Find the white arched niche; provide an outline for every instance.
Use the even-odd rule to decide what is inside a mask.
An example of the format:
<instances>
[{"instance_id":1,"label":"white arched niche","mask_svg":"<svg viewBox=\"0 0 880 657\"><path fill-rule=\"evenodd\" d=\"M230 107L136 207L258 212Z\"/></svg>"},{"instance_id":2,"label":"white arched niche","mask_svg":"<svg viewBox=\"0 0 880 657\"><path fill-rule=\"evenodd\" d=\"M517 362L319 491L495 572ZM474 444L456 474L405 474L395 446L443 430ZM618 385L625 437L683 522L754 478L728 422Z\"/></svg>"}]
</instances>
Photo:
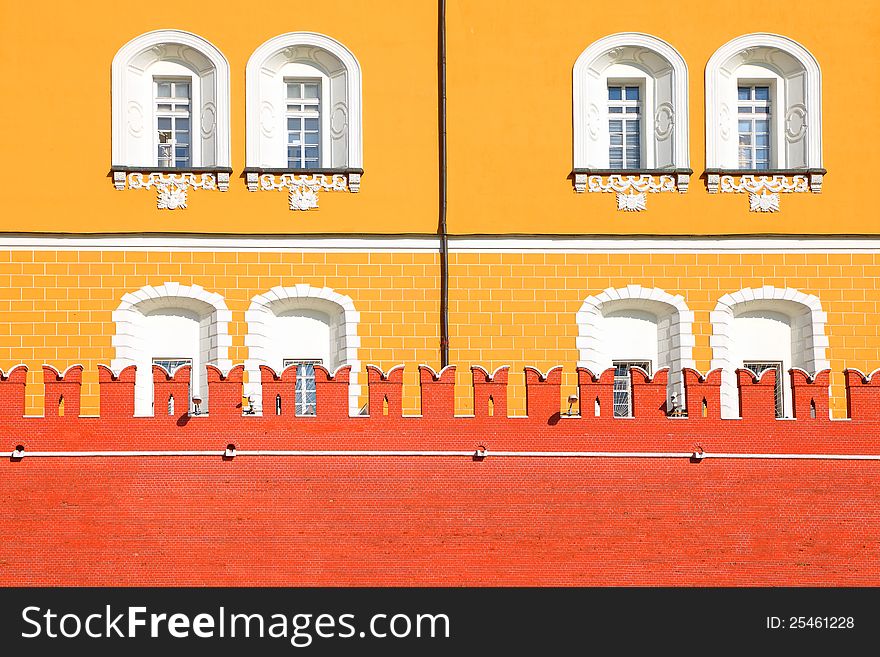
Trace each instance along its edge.
<instances>
[{"instance_id":1,"label":"white arched niche","mask_svg":"<svg viewBox=\"0 0 880 657\"><path fill-rule=\"evenodd\" d=\"M806 48L788 37L767 33L753 33L734 38L717 50L707 63L705 77L706 99L706 165L708 169L739 169L737 87L741 84L762 84L770 87L770 117L771 169L820 169L822 165L821 71L816 59Z\"/></svg>"},{"instance_id":2,"label":"white arched niche","mask_svg":"<svg viewBox=\"0 0 880 657\"><path fill-rule=\"evenodd\" d=\"M154 83L155 78L188 79L191 84L191 150L192 168L228 167L230 162L230 126L229 66L225 57L213 44L194 34L179 30L157 30L140 35L123 46L117 53L112 63L112 166L117 167L137 167L156 170L158 141L155 112Z\"/></svg>"},{"instance_id":3,"label":"white arched niche","mask_svg":"<svg viewBox=\"0 0 880 657\"><path fill-rule=\"evenodd\" d=\"M593 43L578 58L573 69L573 109L574 169L609 169L608 90L609 82L637 85L642 91L642 116L641 129L642 169L687 169L689 165L688 138L688 120L687 67L683 58L671 45L656 37L644 33L626 32L607 36Z\"/></svg>"},{"instance_id":4,"label":"white arched niche","mask_svg":"<svg viewBox=\"0 0 880 657\"><path fill-rule=\"evenodd\" d=\"M249 356L245 363L248 379L246 394L254 397L256 406L262 409L262 399L260 365L267 365L280 374L285 360L309 360L320 359L324 367L332 373L341 366L351 365L349 393L349 414L357 415L360 390L358 380L361 367L357 352L361 342L356 330L360 317L350 297L340 294L329 288L316 288L304 283L289 287L276 287L254 297L245 317L249 329L245 341Z\"/></svg>"},{"instance_id":5,"label":"white arched niche","mask_svg":"<svg viewBox=\"0 0 880 657\"><path fill-rule=\"evenodd\" d=\"M117 372L130 365L136 365L135 398L135 416L154 415L152 365L154 359L188 359L192 360L191 391L202 399L201 411L207 411L209 402L205 366L211 364L226 372L232 367L227 352L232 340L227 332L231 314L220 294L208 292L199 286L185 286L170 282L158 287L146 286L134 292L125 294L119 306L112 316L117 328L112 341L117 356L111 361L111 369Z\"/></svg>"},{"instance_id":6,"label":"white arched niche","mask_svg":"<svg viewBox=\"0 0 880 657\"><path fill-rule=\"evenodd\" d=\"M658 288L648 289L635 284L622 288L608 288L600 294L586 298L577 315L578 333L579 366L588 368L596 375L611 367L614 361L651 360L652 374L663 367L670 368L667 396L671 407L673 393L678 406L683 407L685 400L682 381L682 369L695 367L692 355L694 340L692 332L693 315L680 295L674 296Z\"/></svg>"},{"instance_id":7,"label":"white arched niche","mask_svg":"<svg viewBox=\"0 0 880 657\"><path fill-rule=\"evenodd\" d=\"M256 168L287 168L286 91L285 81L292 78L318 80L321 86L321 168L360 168L362 164L361 113L361 71L359 61L345 46L328 36L311 32L292 32L274 37L260 46L249 59L246 70L246 166Z\"/></svg>"},{"instance_id":8,"label":"white arched niche","mask_svg":"<svg viewBox=\"0 0 880 657\"><path fill-rule=\"evenodd\" d=\"M783 417L793 417L793 410L789 370L793 367L802 369L811 374L830 367L826 354L828 340L825 334L826 316L817 297L789 288L765 287L753 289L748 288L722 296L711 315L713 334L710 339L713 356L710 369L722 368L721 405L722 418L739 418L738 386L735 371L749 361L781 363L783 388Z\"/></svg>"}]
</instances>

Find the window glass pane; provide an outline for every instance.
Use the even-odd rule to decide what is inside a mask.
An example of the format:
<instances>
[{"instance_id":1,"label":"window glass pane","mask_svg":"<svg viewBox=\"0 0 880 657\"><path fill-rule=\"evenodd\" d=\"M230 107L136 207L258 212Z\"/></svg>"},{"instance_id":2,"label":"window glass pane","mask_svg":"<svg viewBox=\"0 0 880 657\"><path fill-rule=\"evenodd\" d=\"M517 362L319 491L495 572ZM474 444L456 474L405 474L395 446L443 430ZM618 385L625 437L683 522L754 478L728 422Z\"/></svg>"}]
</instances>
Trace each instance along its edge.
<instances>
[{"instance_id":1,"label":"window glass pane","mask_svg":"<svg viewBox=\"0 0 880 657\"><path fill-rule=\"evenodd\" d=\"M618 120L609 120L609 130L612 132L622 132L622 121Z\"/></svg>"},{"instance_id":2,"label":"window glass pane","mask_svg":"<svg viewBox=\"0 0 880 657\"><path fill-rule=\"evenodd\" d=\"M184 146L185 147L176 147L175 150L175 154L177 158L186 158L188 155L188 148Z\"/></svg>"},{"instance_id":3,"label":"window glass pane","mask_svg":"<svg viewBox=\"0 0 880 657\"><path fill-rule=\"evenodd\" d=\"M765 120L755 120L755 132L769 132L769 121Z\"/></svg>"},{"instance_id":4,"label":"window glass pane","mask_svg":"<svg viewBox=\"0 0 880 657\"><path fill-rule=\"evenodd\" d=\"M287 97L290 99L297 99L301 97L301 85L298 83L289 83L287 86Z\"/></svg>"},{"instance_id":5,"label":"window glass pane","mask_svg":"<svg viewBox=\"0 0 880 657\"><path fill-rule=\"evenodd\" d=\"M319 130L319 120L316 118L305 118L304 121L306 130Z\"/></svg>"},{"instance_id":6,"label":"window glass pane","mask_svg":"<svg viewBox=\"0 0 880 657\"><path fill-rule=\"evenodd\" d=\"M755 137L755 142L757 146L768 146L769 142L769 138L767 134L763 133L764 134L757 134Z\"/></svg>"},{"instance_id":7,"label":"window glass pane","mask_svg":"<svg viewBox=\"0 0 880 657\"><path fill-rule=\"evenodd\" d=\"M749 106L741 106L737 109L740 114L747 113L752 113L752 108Z\"/></svg>"},{"instance_id":8,"label":"window glass pane","mask_svg":"<svg viewBox=\"0 0 880 657\"><path fill-rule=\"evenodd\" d=\"M158 117L158 130L170 130L172 126L172 119L168 117Z\"/></svg>"},{"instance_id":9,"label":"window glass pane","mask_svg":"<svg viewBox=\"0 0 880 657\"><path fill-rule=\"evenodd\" d=\"M618 113L623 113L623 108L621 107L609 107L609 113L615 113L620 114Z\"/></svg>"},{"instance_id":10,"label":"window glass pane","mask_svg":"<svg viewBox=\"0 0 880 657\"><path fill-rule=\"evenodd\" d=\"M740 133L739 138L739 145L751 145L751 134L747 133Z\"/></svg>"},{"instance_id":11,"label":"window glass pane","mask_svg":"<svg viewBox=\"0 0 880 657\"><path fill-rule=\"evenodd\" d=\"M305 147L305 157L308 159L316 159L318 154L318 149L315 147Z\"/></svg>"},{"instance_id":12,"label":"window glass pane","mask_svg":"<svg viewBox=\"0 0 880 657\"><path fill-rule=\"evenodd\" d=\"M171 96L171 82L158 82L157 85L157 97L167 98Z\"/></svg>"},{"instance_id":13,"label":"window glass pane","mask_svg":"<svg viewBox=\"0 0 880 657\"><path fill-rule=\"evenodd\" d=\"M615 87L609 86L608 88L609 100L621 100L622 87Z\"/></svg>"},{"instance_id":14,"label":"window glass pane","mask_svg":"<svg viewBox=\"0 0 880 657\"><path fill-rule=\"evenodd\" d=\"M623 151L622 147L612 147L608 150L611 158L621 159L623 156Z\"/></svg>"},{"instance_id":15,"label":"window glass pane","mask_svg":"<svg viewBox=\"0 0 880 657\"><path fill-rule=\"evenodd\" d=\"M317 145L319 142L319 137L318 133L306 133L305 138L305 143L308 145Z\"/></svg>"},{"instance_id":16,"label":"window glass pane","mask_svg":"<svg viewBox=\"0 0 880 657\"><path fill-rule=\"evenodd\" d=\"M301 124L301 118L288 118L288 130L300 130Z\"/></svg>"},{"instance_id":17,"label":"window glass pane","mask_svg":"<svg viewBox=\"0 0 880 657\"><path fill-rule=\"evenodd\" d=\"M769 150L765 148L757 148L756 151L756 160L765 160L765 161L769 159Z\"/></svg>"},{"instance_id":18,"label":"window glass pane","mask_svg":"<svg viewBox=\"0 0 880 657\"><path fill-rule=\"evenodd\" d=\"M626 142L627 146L639 146L640 142L639 135L637 134L628 133L626 138Z\"/></svg>"},{"instance_id":19,"label":"window glass pane","mask_svg":"<svg viewBox=\"0 0 880 657\"><path fill-rule=\"evenodd\" d=\"M626 109L626 113L631 114L638 114L639 112L639 108L637 107L627 107Z\"/></svg>"},{"instance_id":20,"label":"window glass pane","mask_svg":"<svg viewBox=\"0 0 880 657\"><path fill-rule=\"evenodd\" d=\"M623 144L623 135L619 134L610 134L610 145L614 146L616 145L618 146Z\"/></svg>"},{"instance_id":21,"label":"window glass pane","mask_svg":"<svg viewBox=\"0 0 880 657\"><path fill-rule=\"evenodd\" d=\"M627 133L633 133L637 134L639 131L639 122L634 120L627 120L626 123Z\"/></svg>"},{"instance_id":22,"label":"window glass pane","mask_svg":"<svg viewBox=\"0 0 880 657\"><path fill-rule=\"evenodd\" d=\"M747 132L751 132L751 121L747 120L739 120L738 123L738 130L740 133Z\"/></svg>"},{"instance_id":23,"label":"window glass pane","mask_svg":"<svg viewBox=\"0 0 880 657\"><path fill-rule=\"evenodd\" d=\"M174 96L177 98L189 98L189 83L176 83Z\"/></svg>"},{"instance_id":24,"label":"window glass pane","mask_svg":"<svg viewBox=\"0 0 880 657\"><path fill-rule=\"evenodd\" d=\"M750 87L738 87L738 100L750 100Z\"/></svg>"},{"instance_id":25,"label":"window glass pane","mask_svg":"<svg viewBox=\"0 0 880 657\"><path fill-rule=\"evenodd\" d=\"M764 86L755 87L755 100L769 100L769 87Z\"/></svg>"},{"instance_id":26,"label":"window glass pane","mask_svg":"<svg viewBox=\"0 0 880 657\"><path fill-rule=\"evenodd\" d=\"M311 99L318 98L318 85L315 83L308 83L304 85L304 98Z\"/></svg>"},{"instance_id":27,"label":"window glass pane","mask_svg":"<svg viewBox=\"0 0 880 657\"><path fill-rule=\"evenodd\" d=\"M300 134L296 132L290 132L292 133L288 133L288 142L291 144L299 144L301 140L300 139Z\"/></svg>"},{"instance_id":28,"label":"window glass pane","mask_svg":"<svg viewBox=\"0 0 880 657\"><path fill-rule=\"evenodd\" d=\"M177 145L187 145L189 140L189 133L186 131L176 131L175 134L175 140L177 143Z\"/></svg>"},{"instance_id":29,"label":"window glass pane","mask_svg":"<svg viewBox=\"0 0 880 657\"><path fill-rule=\"evenodd\" d=\"M626 87L626 100L639 100L639 87Z\"/></svg>"},{"instance_id":30,"label":"window glass pane","mask_svg":"<svg viewBox=\"0 0 880 657\"><path fill-rule=\"evenodd\" d=\"M159 104L158 106L158 110L160 111L171 112L172 108L172 104Z\"/></svg>"}]
</instances>

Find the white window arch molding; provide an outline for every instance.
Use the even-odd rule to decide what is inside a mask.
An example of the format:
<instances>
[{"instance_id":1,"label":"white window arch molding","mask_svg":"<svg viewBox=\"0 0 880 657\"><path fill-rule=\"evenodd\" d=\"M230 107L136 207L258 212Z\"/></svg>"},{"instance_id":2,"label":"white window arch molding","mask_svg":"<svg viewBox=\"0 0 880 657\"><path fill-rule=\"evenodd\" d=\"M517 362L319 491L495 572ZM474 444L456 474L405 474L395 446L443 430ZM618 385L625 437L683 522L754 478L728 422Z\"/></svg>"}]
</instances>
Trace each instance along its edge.
<instances>
[{"instance_id":1,"label":"white window arch molding","mask_svg":"<svg viewBox=\"0 0 880 657\"><path fill-rule=\"evenodd\" d=\"M817 60L806 48L789 37L768 33L754 33L737 37L719 48L709 60L705 71L707 185L710 193L748 193L752 212L774 212L779 210L779 193L821 191L825 170L822 163L822 89L821 70ZM769 136L770 160L766 168L754 169L741 166L738 151L740 138L738 125L740 114L737 92L739 86L757 85L769 87Z\"/></svg>"},{"instance_id":2,"label":"white window arch molding","mask_svg":"<svg viewBox=\"0 0 880 657\"><path fill-rule=\"evenodd\" d=\"M126 189L155 188L158 194L158 209L186 208L188 188L228 190L230 174L230 115L229 64L218 48L203 38L185 31L168 29L148 32L131 40L118 51L112 62L112 166L114 186L119 190ZM189 167L161 168L158 161L157 103L154 95L156 78L167 78L190 83Z\"/></svg>"},{"instance_id":3,"label":"white window arch molding","mask_svg":"<svg viewBox=\"0 0 880 657\"><path fill-rule=\"evenodd\" d=\"M351 298L326 287L318 288L305 283L287 287L278 286L253 297L245 316L248 328L245 344L248 348L248 358L245 362L245 370L248 374L248 382L245 387L245 394L254 398L256 407L263 410L260 365L272 367L278 374L282 371L284 361L291 358L321 358L323 366L332 373L344 364L351 366L349 393L349 413L353 416L358 414L361 388L358 382L361 365L358 355L360 339L356 331L361 317ZM320 332L321 322L326 322L326 331ZM316 344L316 340L326 340L328 344Z\"/></svg>"},{"instance_id":4,"label":"white window arch molding","mask_svg":"<svg viewBox=\"0 0 880 657\"><path fill-rule=\"evenodd\" d=\"M359 191L362 168L362 114L361 67L353 53L336 39L314 32L291 32L270 39L257 48L248 61L246 72L246 180L249 191L287 189L290 210L308 210L318 208L318 191ZM287 82L294 81L315 81L319 84L320 167L292 168L288 159L288 114Z\"/></svg>"},{"instance_id":5,"label":"white window arch molding","mask_svg":"<svg viewBox=\"0 0 880 657\"><path fill-rule=\"evenodd\" d=\"M825 332L827 316L818 297L790 288L764 286L760 288L747 288L722 296L710 316L712 331L710 342L712 357L710 369L722 368L721 413L724 418L739 418L739 406L736 369L743 366L744 357L751 360L780 362L784 397L784 417L791 417L793 411L789 368L799 368L812 375L819 371L830 368L827 352L829 342ZM761 339L736 340L748 336L757 329ZM777 328L782 328L782 335L778 335Z\"/></svg>"},{"instance_id":6,"label":"white window arch molding","mask_svg":"<svg viewBox=\"0 0 880 657\"><path fill-rule=\"evenodd\" d=\"M690 178L688 135L688 75L686 63L676 49L658 37L636 32L626 32L607 36L591 44L577 59L573 71L573 150L575 191L617 192L618 210L631 211L645 210L647 192L686 192ZM633 170L613 170L609 168L609 82L637 86L641 91L640 168Z\"/></svg>"},{"instance_id":7,"label":"white window arch molding","mask_svg":"<svg viewBox=\"0 0 880 657\"><path fill-rule=\"evenodd\" d=\"M193 363L191 378L192 392L202 399L201 411L208 410L208 390L205 365L213 365L225 372L233 366L227 355L232 340L227 328L232 316L222 296L208 291L197 285L187 286L171 281L157 287L148 285L124 295L119 306L111 315L117 329L111 341L117 355L111 362L111 370L118 372L130 365L136 365L135 398L135 416L153 416L153 392L152 361L156 358L180 358L191 359Z\"/></svg>"},{"instance_id":8,"label":"white window arch molding","mask_svg":"<svg viewBox=\"0 0 880 657\"><path fill-rule=\"evenodd\" d=\"M596 375L613 366L613 360L628 360L645 358L645 354L624 352L616 354L608 318L632 319L635 323L653 323L657 342L647 346L655 371L664 367L670 368L667 395L670 409L675 405L683 408L685 401L682 370L686 368L696 368L692 353L695 342L692 330L694 316L681 295L674 296L659 288L645 288L639 285L629 285L622 288L609 288L598 294L586 298L576 316L578 328L577 346L579 354L578 366L588 368Z\"/></svg>"}]
</instances>

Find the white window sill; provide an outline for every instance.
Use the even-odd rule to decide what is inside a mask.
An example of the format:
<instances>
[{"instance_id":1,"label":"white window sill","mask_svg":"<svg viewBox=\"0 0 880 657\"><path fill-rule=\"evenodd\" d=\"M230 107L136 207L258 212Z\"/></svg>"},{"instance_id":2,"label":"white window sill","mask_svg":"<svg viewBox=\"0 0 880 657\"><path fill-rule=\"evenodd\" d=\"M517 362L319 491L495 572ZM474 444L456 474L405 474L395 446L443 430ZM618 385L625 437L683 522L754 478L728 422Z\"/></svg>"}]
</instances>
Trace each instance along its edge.
<instances>
[{"instance_id":1,"label":"white window sill","mask_svg":"<svg viewBox=\"0 0 880 657\"><path fill-rule=\"evenodd\" d=\"M260 190L267 191L288 189L289 210L309 210L318 208L318 191L346 191L358 194L363 169L355 168L318 168L304 169L248 167L244 169L248 191L255 192Z\"/></svg>"},{"instance_id":2,"label":"white window sill","mask_svg":"<svg viewBox=\"0 0 880 657\"><path fill-rule=\"evenodd\" d=\"M114 187L118 190L133 189L155 189L157 193L157 209L186 209L188 200L187 196L190 189L218 190L222 192L228 191L232 168L223 167L170 168L149 167L113 166L111 170Z\"/></svg>"},{"instance_id":3,"label":"white window sill","mask_svg":"<svg viewBox=\"0 0 880 657\"><path fill-rule=\"evenodd\" d=\"M615 192L617 197L617 209L621 211L642 211L646 209L647 193L674 192L685 193L689 185L692 170L687 168L671 169L626 169L622 170L602 169L587 169L575 168L572 173L574 181L574 188L577 193L591 192L608 193Z\"/></svg>"},{"instance_id":4,"label":"white window sill","mask_svg":"<svg viewBox=\"0 0 880 657\"><path fill-rule=\"evenodd\" d=\"M824 175L828 172L824 169L773 169L763 170L741 169L716 169L706 169L707 190L710 194L723 193L749 193L750 212L775 212L779 210L780 193L821 193Z\"/></svg>"}]
</instances>

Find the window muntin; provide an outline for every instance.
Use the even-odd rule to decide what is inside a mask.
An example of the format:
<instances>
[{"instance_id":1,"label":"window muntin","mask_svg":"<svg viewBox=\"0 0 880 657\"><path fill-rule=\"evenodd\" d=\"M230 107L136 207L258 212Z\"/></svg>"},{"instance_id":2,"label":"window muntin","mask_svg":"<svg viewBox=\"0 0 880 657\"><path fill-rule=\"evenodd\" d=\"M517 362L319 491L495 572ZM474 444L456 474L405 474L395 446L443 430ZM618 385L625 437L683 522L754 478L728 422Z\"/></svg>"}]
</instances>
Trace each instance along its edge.
<instances>
[{"instance_id":1,"label":"window muntin","mask_svg":"<svg viewBox=\"0 0 880 657\"><path fill-rule=\"evenodd\" d=\"M775 370L776 375L774 391L775 403L775 414L777 418L784 417L784 400L782 370L782 363L778 361L744 361L743 367L752 371L759 377L767 370Z\"/></svg>"},{"instance_id":2,"label":"window muntin","mask_svg":"<svg viewBox=\"0 0 880 657\"><path fill-rule=\"evenodd\" d=\"M771 156L771 87L766 85L739 85L737 94L738 140L738 165L740 169L766 170L770 168Z\"/></svg>"},{"instance_id":3,"label":"window muntin","mask_svg":"<svg viewBox=\"0 0 880 657\"><path fill-rule=\"evenodd\" d=\"M615 84L608 84L609 169L637 169L641 167L641 91L639 86Z\"/></svg>"},{"instance_id":4,"label":"window muntin","mask_svg":"<svg viewBox=\"0 0 880 657\"><path fill-rule=\"evenodd\" d=\"M159 78L154 80L154 91L157 149L157 165L161 168L187 168L192 166L191 94L192 88L191 79L163 79Z\"/></svg>"},{"instance_id":5,"label":"window muntin","mask_svg":"<svg viewBox=\"0 0 880 657\"><path fill-rule=\"evenodd\" d=\"M320 168L321 164L321 86L319 80L286 80L286 87L287 168Z\"/></svg>"},{"instance_id":6,"label":"window muntin","mask_svg":"<svg viewBox=\"0 0 880 657\"><path fill-rule=\"evenodd\" d=\"M284 358L283 368L296 365L295 403L295 415L304 416L316 415L316 386L314 365L323 363L321 359L300 359Z\"/></svg>"},{"instance_id":7,"label":"window muntin","mask_svg":"<svg viewBox=\"0 0 880 657\"><path fill-rule=\"evenodd\" d=\"M620 361L616 360L612 362L615 371L614 375L613 396L613 413L614 417L632 417L631 390L631 384L630 369L633 367L638 367L644 370L650 375L652 371L651 366L651 361Z\"/></svg>"}]
</instances>

